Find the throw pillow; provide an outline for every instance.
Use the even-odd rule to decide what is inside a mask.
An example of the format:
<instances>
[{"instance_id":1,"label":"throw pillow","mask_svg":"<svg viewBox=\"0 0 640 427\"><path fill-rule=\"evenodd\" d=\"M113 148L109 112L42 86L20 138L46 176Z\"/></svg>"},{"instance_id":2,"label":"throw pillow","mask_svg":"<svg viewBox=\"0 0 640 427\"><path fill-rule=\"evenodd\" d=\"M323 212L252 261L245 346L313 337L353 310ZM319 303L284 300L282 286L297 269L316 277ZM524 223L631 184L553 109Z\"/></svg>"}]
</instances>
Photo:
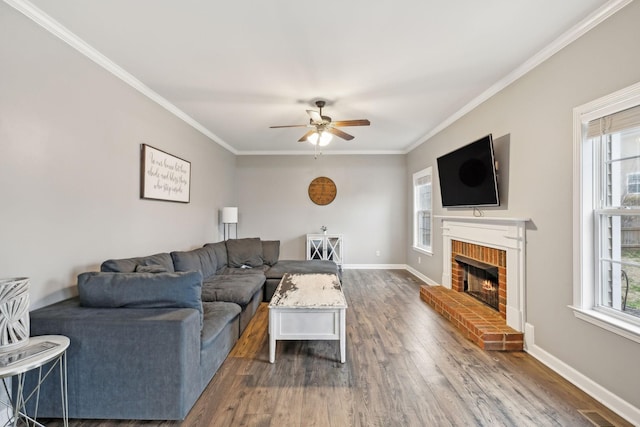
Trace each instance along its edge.
<instances>
[{"instance_id":1,"label":"throw pillow","mask_svg":"<svg viewBox=\"0 0 640 427\"><path fill-rule=\"evenodd\" d=\"M138 265L142 265L146 266L151 265L162 265L169 272L173 272L174 268L172 259L169 253L160 253L149 256L129 258L125 259L111 259L102 263L101 268L101 272L120 272L125 273L135 272Z\"/></svg>"},{"instance_id":2,"label":"throw pillow","mask_svg":"<svg viewBox=\"0 0 640 427\"><path fill-rule=\"evenodd\" d=\"M135 268L135 272L140 273L161 273L168 272L166 268L164 266L160 265L137 265Z\"/></svg>"},{"instance_id":3,"label":"throw pillow","mask_svg":"<svg viewBox=\"0 0 640 427\"><path fill-rule=\"evenodd\" d=\"M221 241L216 243L208 243L203 246L213 248L215 256L217 263L217 269L216 273L219 274L226 269L228 261L227 260L227 250L225 241Z\"/></svg>"},{"instance_id":4,"label":"throw pillow","mask_svg":"<svg viewBox=\"0 0 640 427\"><path fill-rule=\"evenodd\" d=\"M259 238L244 238L242 239L231 239L226 241L228 261L229 267L239 268L245 265L252 267L258 267L263 265L263 258L262 245Z\"/></svg>"},{"instance_id":5,"label":"throw pillow","mask_svg":"<svg viewBox=\"0 0 640 427\"><path fill-rule=\"evenodd\" d=\"M217 262L214 249L210 247L204 247L187 251L177 251L171 252L174 266L176 271L199 271L202 273L203 279L205 279L216 274Z\"/></svg>"},{"instance_id":6,"label":"throw pillow","mask_svg":"<svg viewBox=\"0 0 640 427\"><path fill-rule=\"evenodd\" d=\"M264 263L270 266L274 265L278 262L279 256L279 252L280 240L274 241L262 241L262 252L263 252L262 256Z\"/></svg>"},{"instance_id":7,"label":"throw pillow","mask_svg":"<svg viewBox=\"0 0 640 427\"><path fill-rule=\"evenodd\" d=\"M78 288L81 305L86 307L103 308L192 308L199 311L202 326L203 309L201 299L202 275L198 272L192 271L190 272L166 273L124 273L102 272L89 272L78 275Z\"/></svg>"}]
</instances>

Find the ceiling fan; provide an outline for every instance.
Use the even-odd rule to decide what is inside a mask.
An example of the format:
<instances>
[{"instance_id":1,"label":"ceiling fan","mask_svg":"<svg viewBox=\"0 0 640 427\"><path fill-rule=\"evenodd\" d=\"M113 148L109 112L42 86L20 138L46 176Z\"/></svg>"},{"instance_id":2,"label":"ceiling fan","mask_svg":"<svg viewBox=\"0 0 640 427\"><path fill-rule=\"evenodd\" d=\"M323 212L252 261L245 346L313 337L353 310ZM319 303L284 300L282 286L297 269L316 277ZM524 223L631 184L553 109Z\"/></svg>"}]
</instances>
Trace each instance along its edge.
<instances>
[{"instance_id":1,"label":"ceiling fan","mask_svg":"<svg viewBox=\"0 0 640 427\"><path fill-rule=\"evenodd\" d=\"M322 115L322 110L326 103L324 100L319 100L314 103L319 108L319 112L314 110L306 110L310 117L309 124L276 126L270 126L270 128L308 127L313 129L310 130L297 141L302 142L309 142L314 145L325 146L331 141L333 134L347 141L354 139L355 137L337 128L339 127L350 126L370 126L370 121L366 119L352 120L332 121L331 117Z\"/></svg>"}]
</instances>

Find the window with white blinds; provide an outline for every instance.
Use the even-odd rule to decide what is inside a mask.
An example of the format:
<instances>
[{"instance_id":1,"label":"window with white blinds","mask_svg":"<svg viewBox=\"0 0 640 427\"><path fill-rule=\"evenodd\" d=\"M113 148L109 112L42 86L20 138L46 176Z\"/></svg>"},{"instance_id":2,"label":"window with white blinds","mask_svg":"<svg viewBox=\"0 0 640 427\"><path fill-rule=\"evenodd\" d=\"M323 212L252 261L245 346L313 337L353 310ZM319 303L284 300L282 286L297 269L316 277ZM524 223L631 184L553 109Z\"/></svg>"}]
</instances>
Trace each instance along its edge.
<instances>
[{"instance_id":1,"label":"window with white blinds","mask_svg":"<svg viewBox=\"0 0 640 427\"><path fill-rule=\"evenodd\" d=\"M432 249L432 225L433 221L432 214L432 168L429 167L413 174L414 204L414 236L413 247L418 250L431 253Z\"/></svg>"},{"instance_id":2,"label":"window with white blinds","mask_svg":"<svg viewBox=\"0 0 640 427\"><path fill-rule=\"evenodd\" d=\"M588 122L587 138L591 138L602 135L608 134L612 134L629 129L640 127L640 106L636 106L592 120Z\"/></svg>"},{"instance_id":3,"label":"window with white blinds","mask_svg":"<svg viewBox=\"0 0 640 427\"><path fill-rule=\"evenodd\" d=\"M575 109L574 116L576 135L574 135L575 158L580 160L576 165L574 188L574 212L577 230L574 241L574 258L576 275L574 281L574 311L577 317L634 340L640 342L640 83L631 87Z\"/></svg>"}]
</instances>

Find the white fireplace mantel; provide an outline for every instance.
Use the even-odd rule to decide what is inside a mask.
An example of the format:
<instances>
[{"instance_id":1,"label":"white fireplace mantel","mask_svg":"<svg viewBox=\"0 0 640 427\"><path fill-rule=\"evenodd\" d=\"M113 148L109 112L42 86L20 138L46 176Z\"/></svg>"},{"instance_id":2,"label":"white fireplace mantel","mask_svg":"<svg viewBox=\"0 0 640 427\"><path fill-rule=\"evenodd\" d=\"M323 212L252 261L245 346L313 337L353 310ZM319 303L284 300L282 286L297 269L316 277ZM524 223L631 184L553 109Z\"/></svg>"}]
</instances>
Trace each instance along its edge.
<instances>
[{"instance_id":1,"label":"white fireplace mantel","mask_svg":"<svg viewBox=\"0 0 640 427\"><path fill-rule=\"evenodd\" d=\"M443 267L442 286L452 288L451 279L452 270L451 257L451 241L456 240L494 248L506 251L507 288L506 319L507 325L523 333L525 322L525 279L526 223L531 219L523 218L477 217L447 216L434 216L434 218L442 220L443 249Z\"/></svg>"}]
</instances>

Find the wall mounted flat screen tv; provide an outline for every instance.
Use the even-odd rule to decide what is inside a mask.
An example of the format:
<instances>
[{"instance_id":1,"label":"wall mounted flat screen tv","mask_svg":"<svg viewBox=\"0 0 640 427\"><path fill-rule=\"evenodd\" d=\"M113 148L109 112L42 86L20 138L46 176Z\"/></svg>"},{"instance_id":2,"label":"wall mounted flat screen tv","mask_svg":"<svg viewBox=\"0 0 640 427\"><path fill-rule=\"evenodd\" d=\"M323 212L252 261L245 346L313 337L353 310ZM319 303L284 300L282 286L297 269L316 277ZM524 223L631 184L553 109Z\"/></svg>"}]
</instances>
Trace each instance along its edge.
<instances>
[{"instance_id":1,"label":"wall mounted flat screen tv","mask_svg":"<svg viewBox=\"0 0 640 427\"><path fill-rule=\"evenodd\" d=\"M438 158L437 163L442 203L443 207L499 206L499 199L498 186L494 155L492 135L489 135Z\"/></svg>"}]
</instances>

